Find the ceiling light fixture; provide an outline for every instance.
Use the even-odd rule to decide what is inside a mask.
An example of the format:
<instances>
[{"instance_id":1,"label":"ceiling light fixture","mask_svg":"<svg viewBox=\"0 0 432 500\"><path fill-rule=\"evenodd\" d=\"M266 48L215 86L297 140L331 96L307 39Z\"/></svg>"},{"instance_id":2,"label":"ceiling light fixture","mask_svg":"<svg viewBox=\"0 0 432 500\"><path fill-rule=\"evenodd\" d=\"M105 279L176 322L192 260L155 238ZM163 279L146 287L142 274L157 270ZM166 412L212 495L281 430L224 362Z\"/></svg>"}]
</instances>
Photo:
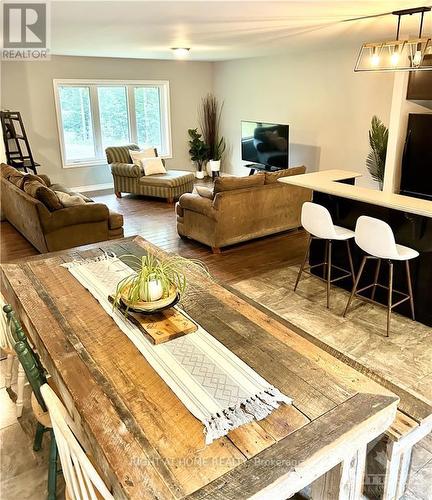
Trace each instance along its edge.
<instances>
[{"instance_id":1,"label":"ceiling light fixture","mask_svg":"<svg viewBox=\"0 0 432 500\"><path fill-rule=\"evenodd\" d=\"M179 58L183 58L188 56L190 52L190 48L182 47L173 47L171 49L175 57Z\"/></svg>"},{"instance_id":2,"label":"ceiling light fixture","mask_svg":"<svg viewBox=\"0 0 432 500\"><path fill-rule=\"evenodd\" d=\"M398 17L396 40L384 42L370 42L363 44L356 62L355 71L405 71L432 70L432 42L431 37L422 37L424 14L431 11L431 7L420 7L418 8L401 10L392 12L392 14ZM401 17L414 14L420 14L419 34L417 39L399 40Z\"/></svg>"}]
</instances>

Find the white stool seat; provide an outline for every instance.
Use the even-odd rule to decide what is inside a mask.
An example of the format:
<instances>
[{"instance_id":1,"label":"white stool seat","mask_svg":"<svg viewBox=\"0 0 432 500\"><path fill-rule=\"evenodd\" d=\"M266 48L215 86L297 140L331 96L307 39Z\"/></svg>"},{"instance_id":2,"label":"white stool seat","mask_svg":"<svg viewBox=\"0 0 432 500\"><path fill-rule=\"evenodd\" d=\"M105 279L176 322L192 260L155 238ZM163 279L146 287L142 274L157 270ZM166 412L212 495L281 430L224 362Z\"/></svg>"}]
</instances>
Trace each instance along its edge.
<instances>
[{"instance_id":1,"label":"white stool seat","mask_svg":"<svg viewBox=\"0 0 432 500\"><path fill-rule=\"evenodd\" d=\"M372 256L377 258L402 261L410 260L419 256L419 253L415 250L399 244L396 244L393 231L387 223L379 219L367 216L360 216L357 221L355 233L355 242L363 251Z\"/></svg>"},{"instance_id":2,"label":"white stool seat","mask_svg":"<svg viewBox=\"0 0 432 500\"><path fill-rule=\"evenodd\" d=\"M334 225L330 212L324 206L311 202L305 202L302 207L301 218L301 222L304 229L310 233L313 237L329 240L347 240L354 237L354 232L346 228Z\"/></svg>"},{"instance_id":3,"label":"white stool seat","mask_svg":"<svg viewBox=\"0 0 432 500\"><path fill-rule=\"evenodd\" d=\"M394 260L399 260L401 261L410 260L419 256L419 252L411 248L398 244L396 244L396 249L399 255L399 258L394 256L391 258Z\"/></svg>"},{"instance_id":4,"label":"white stool seat","mask_svg":"<svg viewBox=\"0 0 432 500\"><path fill-rule=\"evenodd\" d=\"M339 226L334 225L335 235L334 233L333 239L338 240L347 240L352 238L356 235L355 234L354 232L346 228Z\"/></svg>"}]
</instances>

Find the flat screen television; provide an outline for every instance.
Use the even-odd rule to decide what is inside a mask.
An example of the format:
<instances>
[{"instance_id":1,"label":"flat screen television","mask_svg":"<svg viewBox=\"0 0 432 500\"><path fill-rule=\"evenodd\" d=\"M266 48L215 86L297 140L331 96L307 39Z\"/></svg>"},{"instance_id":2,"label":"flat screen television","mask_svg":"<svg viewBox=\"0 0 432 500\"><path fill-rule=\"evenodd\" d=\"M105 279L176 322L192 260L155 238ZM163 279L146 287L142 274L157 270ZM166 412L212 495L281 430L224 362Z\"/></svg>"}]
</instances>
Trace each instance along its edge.
<instances>
[{"instance_id":1,"label":"flat screen television","mask_svg":"<svg viewBox=\"0 0 432 500\"><path fill-rule=\"evenodd\" d=\"M242 160L245 161L265 166L268 170L276 170L288 168L289 152L289 125L247 121L241 121L241 142Z\"/></svg>"}]
</instances>

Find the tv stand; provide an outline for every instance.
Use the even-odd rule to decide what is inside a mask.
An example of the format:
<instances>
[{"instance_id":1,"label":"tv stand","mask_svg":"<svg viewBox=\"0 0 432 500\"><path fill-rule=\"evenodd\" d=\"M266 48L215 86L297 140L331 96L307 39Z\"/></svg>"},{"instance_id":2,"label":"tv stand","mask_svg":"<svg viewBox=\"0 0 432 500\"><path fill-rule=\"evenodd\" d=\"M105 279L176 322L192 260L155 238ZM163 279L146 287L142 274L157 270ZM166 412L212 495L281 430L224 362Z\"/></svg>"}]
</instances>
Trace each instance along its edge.
<instances>
[{"instance_id":1,"label":"tv stand","mask_svg":"<svg viewBox=\"0 0 432 500\"><path fill-rule=\"evenodd\" d=\"M281 168L257 163L250 163L252 164L247 164L243 166L250 169L249 175L254 175L256 170L257 171L261 171L274 172L280 170L281 170Z\"/></svg>"}]
</instances>

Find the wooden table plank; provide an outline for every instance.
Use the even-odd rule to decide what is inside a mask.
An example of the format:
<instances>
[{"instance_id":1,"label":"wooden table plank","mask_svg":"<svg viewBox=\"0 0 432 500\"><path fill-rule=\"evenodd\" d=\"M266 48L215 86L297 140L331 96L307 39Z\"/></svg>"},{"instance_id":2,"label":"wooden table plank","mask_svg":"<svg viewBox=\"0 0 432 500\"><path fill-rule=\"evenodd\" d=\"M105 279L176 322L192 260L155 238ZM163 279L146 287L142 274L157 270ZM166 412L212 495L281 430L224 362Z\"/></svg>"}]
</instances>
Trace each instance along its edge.
<instances>
[{"instance_id":1,"label":"wooden table plank","mask_svg":"<svg viewBox=\"0 0 432 500\"><path fill-rule=\"evenodd\" d=\"M389 425L396 411L397 400L389 396L380 396L368 394L359 394L309 424L280 441L277 445L266 449L252 460L244 463L190 496L191 499L234 500L241 498L250 498L255 495L264 498L281 499L288 498L296 492L299 484L304 484L304 476L310 473L312 481L320 476L323 461L328 460L328 470L341 461L343 457L349 455L363 443L360 433L361 428L372 428L378 425ZM331 446L333 453L330 458L322 451ZM388 414L388 405L393 406L393 413Z\"/></svg>"}]
</instances>

